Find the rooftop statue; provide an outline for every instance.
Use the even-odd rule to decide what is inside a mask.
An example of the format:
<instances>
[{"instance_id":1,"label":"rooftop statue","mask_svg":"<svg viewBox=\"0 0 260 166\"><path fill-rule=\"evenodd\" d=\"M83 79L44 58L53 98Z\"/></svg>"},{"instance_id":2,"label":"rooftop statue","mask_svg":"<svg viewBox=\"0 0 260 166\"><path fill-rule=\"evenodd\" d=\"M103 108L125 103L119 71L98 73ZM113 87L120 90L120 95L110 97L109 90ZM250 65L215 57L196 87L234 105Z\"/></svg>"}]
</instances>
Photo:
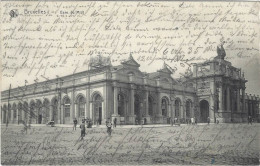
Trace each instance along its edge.
<instances>
[{"instance_id":1,"label":"rooftop statue","mask_svg":"<svg viewBox=\"0 0 260 166\"><path fill-rule=\"evenodd\" d=\"M224 57L226 56L225 48L224 50L223 44L225 43L221 43L221 44L217 46L217 53L218 55L213 59L223 59L224 61Z\"/></svg>"},{"instance_id":2,"label":"rooftop statue","mask_svg":"<svg viewBox=\"0 0 260 166\"><path fill-rule=\"evenodd\" d=\"M97 67L110 66L111 64L111 62L110 57L105 57L100 55L96 55L98 56L92 57L91 56L90 61L89 63L90 67L99 68Z\"/></svg>"}]
</instances>

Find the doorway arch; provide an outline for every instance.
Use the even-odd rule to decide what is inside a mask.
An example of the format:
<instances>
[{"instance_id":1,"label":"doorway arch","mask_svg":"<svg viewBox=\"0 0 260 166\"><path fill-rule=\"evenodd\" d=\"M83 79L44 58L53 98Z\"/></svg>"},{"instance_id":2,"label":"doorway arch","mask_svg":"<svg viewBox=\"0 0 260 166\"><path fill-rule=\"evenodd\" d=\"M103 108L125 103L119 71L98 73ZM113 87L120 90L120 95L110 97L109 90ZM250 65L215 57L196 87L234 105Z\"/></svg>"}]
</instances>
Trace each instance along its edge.
<instances>
[{"instance_id":1,"label":"doorway arch","mask_svg":"<svg viewBox=\"0 0 260 166\"><path fill-rule=\"evenodd\" d=\"M204 100L200 101L200 112L201 118L200 118L202 123L206 123L207 121L208 116L209 118L209 102L207 100Z\"/></svg>"},{"instance_id":2,"label":"doorway arch","mask_svg":"<svg viewBox=\"0 0 260 166\"><path fill-rule=\"evenodd\" d=\"M101 95L98 93L96 93L93 97L93 118L94 124L101 124L102 122L102 100L103 102Z\"/></svg>"}]
</instances>

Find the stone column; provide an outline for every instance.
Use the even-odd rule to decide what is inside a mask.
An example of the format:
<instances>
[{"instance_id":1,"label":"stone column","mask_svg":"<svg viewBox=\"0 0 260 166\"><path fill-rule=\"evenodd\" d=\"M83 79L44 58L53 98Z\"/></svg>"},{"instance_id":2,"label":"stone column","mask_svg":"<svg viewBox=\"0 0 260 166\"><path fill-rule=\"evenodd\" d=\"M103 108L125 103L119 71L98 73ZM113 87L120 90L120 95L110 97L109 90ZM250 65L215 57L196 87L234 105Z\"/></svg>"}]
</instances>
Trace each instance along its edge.
<instances>
[{"instance_id":1,"label":"stone column","mask_svg":"<svg viewBox=\"0 0 260 166\"><path fill-rule=\"evenodd\" d=\"M130 115L134 115L134 85L131 85L130 96L131 100L130 98L130 102L131 108Z\"/></svg>"},{"instance_id":2,"label":"stone column","mask_svg":"<svg viewBox=\"0 0 260 166\"><path fill-rule=\"evenodd\" d=\"M146 88L145 95L145 116L149 116L149 98L148 100L149 95L147 90Z\"/></svg>"},{"instance_id":3,"label":"stone column","mask_svg":"<svg viewBox=\"0 0 260 166\"><path fill-rule=\"evenodd\" d=\"M183 100L182 109L182 114L184 115L182 115L185 120L186 118L186 102L187 101Z\"/></svg>"},{"instance_id":4,"label":"stone column","mask_svg":"<svg viewBox=\"0 0 260 166\"><path fill-rule=\"evenodd\" d=\"M10 108L11 114L10 120L9 123L13 123L14 118L13 117L13 112L14 110Z\"/></svg>"},{"instance_id":5,"label":"stone column","mask_svg":"<svg viewBox=\"0 0 260 166\"><path fill-rule=\"evenodd\" d=\"M74 105L75 101L74 94L74 89L72 89L71 94L71 99L70 112L70 123L73 123L73 119L75 118L74 115L74 111L75 107L74 109L75 105L74 107L75 103Z\"/></svg>"},{"instance_id":6,"label":"stone column","mask_svg":"<svg viewBox=\"0 0 260 166\"><path fill-rule=\"evenodd\" d=\"M173 118L174 120L175 116L175 100L169 102L171 102L171 118Z\"/></svg>"},{"instance_id":7,"label":"stone column","mask_svg":"<svg viewBox=\"0 0 260 166\"><path fill-rule=\"evenodd\" d=\"M215 103L215 95L216 91L215 82L212 80L210 83L210 88L211 92L210 99L209 114L210 120L212 122L214 122L215 110L216 110Z\"/></svg>"},{"instance_id":8,"label":"stone column","mask_svg":"<svg viewBox=\"0 0 260 166\"><path fill-rule=\"evenodd\" d=\"M93 110L92 112L93 108L93 104L94 103L90 102L90 109L89 113L90 111L90 116L89 116L93 121L93 114L92 116Z\"/></svg>"},{"instance_id":9,"label":"stone column","mask_svg":"<svg viewBox=\"0 0 260 166\"><path fill-rule=\"evenodd\" d=\"M156 120L155 118L155 123L163 123L162 110L161 103L161 99L160 88L158 88L157 95L157 110L155 110Z\"/></svg>"},{"instance_id":10,"label":"stone column","mask_svg":"<svg viewBox=\"0 0 260 166\"><path fill-rule=\"evenodd\" d=\"M236 96L237 102L237 112L240 112L240 89L238 87L237 92L237 98Z\"/></svg>"},{"instance_id":11,"label":"stone column","mask_svg":"<svg viewBox=\"0 0 260 166\"><path fill-rule=\"evenodd\" d=\"M58 124L61 124L61 96L59 96L58 101L57 110L58 108L57 114L58 112L57 118Z\"/></svg>"},{"instance_id":12,"label":"stone column","mask_svg":"<svg viewBox=\"0 0 260 166\"><path fill-rule=\"evenodd\" d=\"M53 117L53 106L51 106L50 113L50 121L54 120Z\"/></svg>"},{"instance_id":13,"label":"stone column","mask_svg":"<svg viewBox=\"0 0 260 166\"><path fill-rule=\"evenodd\" d=\"M86 95L86 108L85 117L90 117L90 100L91 102L90 95L90 86L87 86Z\"/></svg>"},{"instance_id":14,"label":"stone column","mask_svg":"<svg viewBox=\"0 0 260 166\"><path fill-rule=\"evenodd\" d=\"M1 123L5 122L4 121L4 113L2 108L1 110Z\"/></svg>"},{"instance_id":15,"label":"stone column","mask_svg":"<svg viewBox=\"0 0 260 166\"><path fill-rule=\"evenodd\" d=\"M118 89L115 83L114 85L114 111L113 115L116 116L118 116Z\"/></svg>"},{"instance_id":16,"label":"stone column","mask_svg":"<svg viewBox=\"0 0 260 166\"><path fill-rule=\"evenodd\" d=\"M60 124L64 124L65 120L64 119L65 116L63 115L65 115L64 110L64 104L62 104L61 107L60 121Z\"/></svg>"},{"instance_id":17,"label":"stone column","mask_svg":"<svg viewBox=\"0 0 260 166\"><path fill-rule=\"evenodd\" d=\"M25 113L23 108L21 112L22 113L21 118L21 120L25 121Z\"/></svg>"},{"instance_id":18,"label":"stone column","mask_svg":"<svg viewBox=\"0 0 260 166\"><path fill-rule=\"evenodd\" d=\"M78 119L79 117L78 104L79 103L74 103L74 117L77 118L78 122L80 120Z\"/></svg>"},{"instance_id":19,"label":"stone column","mask_svg":"<svg viewBox=\"0 0 260 166\"><path fill-rule=\"evenodd\" d=\"M102 103L102 119L101 124L105 118L105 108L104 110L105 106L104 101Z\"/></svg>"},{"instance_id":20,"label":"stone column","mask_svg":"<svg viewBox=\"0 0 260 166\"><path fill-rule=\"evenodd\" d=\"M224 85L220 84L219 91L219 111L222 112L223 110L223 86Z\"/></svg>"},{"instance_id":21,"label":"stone column","mask_svg":"<svg viewBox=\"0 0 260 166\"><path fill-rule=\"evenodd\" d=\"M253 101L251 101L250 104L250 115L253 116Z\"/></svg>"},{"instance_id":22,"label":"stone column","mask_svg":"<svg viewBox=\"0 0 260 166\"><path fill-rule=\"evenodd\" d=\"M162 116L162 111L161 104L161 100L160 89L158 89L158 95L157 100L158 106L156 114L159 116Z\"/></svg>"},{"instance_id":23,"label":"stone column","mask_svg":"<svg viewBox=\"0 0 260 166\"><path fill-rule=\"evenodd\" d=\"M128 123L133 124L135 124L135 119L136 115L134 115L134 95L135 91L134 93L135 89L134 90L135 86L134 84L131 84L130 91L130 111L128 115L129 119Z\"/></svg>"},{"instance_id":24,"label":"stone column","mask_svg":"<svg viewBox=\"0 0 260 166\"><path fill-rule=\"evenodd\" d=\"M242 112L244 112L245 114L246 110L245 107L246 109L245 98L245 88L242 88Z\"/></svg>"},{"instance_id":25,"label":"stone column","mask_svg":"<svg viewBox=\"0 0 260 166\"><path fill-rule=\"evenodd\" d=\"M118 113L118 86L116 82L113 83L113 87L114 91L113 89L114 93L113 97L114 99L113 98L114 106L114 110L112 116L112 123L116 117L118 124L120 123L120 115Z\"/></svg>"},{"instance_id":26,"label":"stone column","mask_svg":"<svg viewBox=\"0 0 260 166\"><path fill-rule=\"evenodd\" d=\"M230 106L231 105L230 102L230 89L228 85L227 88L227 112L230 112L231 111Z\"/></svg>"}]
</instances>

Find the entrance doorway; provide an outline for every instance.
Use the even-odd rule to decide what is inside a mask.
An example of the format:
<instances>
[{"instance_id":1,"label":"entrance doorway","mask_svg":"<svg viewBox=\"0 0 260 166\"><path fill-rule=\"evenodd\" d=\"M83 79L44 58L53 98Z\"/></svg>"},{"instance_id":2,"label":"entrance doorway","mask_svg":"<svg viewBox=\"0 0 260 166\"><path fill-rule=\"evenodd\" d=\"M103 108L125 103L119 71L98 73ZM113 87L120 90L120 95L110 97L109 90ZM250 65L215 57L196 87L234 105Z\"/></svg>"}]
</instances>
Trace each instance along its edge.
<instances>
[{"instance_id":1,"label":"entrance doorway","mask_svg":"<svg viewBox=\"0 0 260 166\"><path fill-rule=\"evenodd\" d=\"M94 97L94 124L99 124L99 126L102 122L102 99L100 95L99 94L95 94L97 95Z\"/></svg>"},{"instance_id":2,"label":"entrance doorway","mask_svg":"<svg viewBox=\"0 0 260 166\"><path fill-rule=\"evenodd\" d=\"M208 116L209 118L209 105L208 101L204 100L200 101L200 109L201 121L202 123L206 123L207 121Z\"/></svg>"}]
</instances>

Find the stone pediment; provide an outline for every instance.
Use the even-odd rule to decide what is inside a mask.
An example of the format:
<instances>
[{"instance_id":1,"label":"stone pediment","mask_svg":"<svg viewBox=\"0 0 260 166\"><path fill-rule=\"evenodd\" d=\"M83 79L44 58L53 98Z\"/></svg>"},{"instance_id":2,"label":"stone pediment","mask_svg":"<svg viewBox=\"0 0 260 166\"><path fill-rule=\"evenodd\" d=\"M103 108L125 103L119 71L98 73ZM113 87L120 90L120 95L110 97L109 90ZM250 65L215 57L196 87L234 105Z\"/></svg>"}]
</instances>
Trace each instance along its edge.
<instances>
[{"instance_id":1,"label":"stone pediment","mask_svg":"<svg viewBox=\"0 0 260 166\"><path fill-rule=\"evenodd\" d=\"M164 61L162 69L156 71L159 72L166 73L170 75L172 74L172 71L168 68L166 63Z\"/></svg>"},{"instance_id":2,"label":"stone pediment","mask_svg":"<svg viewBox=\"0 0 260 166\"><path fill-rule=\"evenodd\" d=\"M140 68L140 66L134 59L131 54L130 55L129 59L121 63L121 64L125 65L134 66L138 68L139 66Z\"/></svg>"},{"instance_id":3,"label":"stone pediment","mask_svg":"<svg viewBox=\"0 0 260 166\"><path fill-rule=\"evenodd\" d=\"M168 73L168 74L172 74L172 73L168 68L164 68L157 71L159 72Z\"/></svg>"}]
</instances>

